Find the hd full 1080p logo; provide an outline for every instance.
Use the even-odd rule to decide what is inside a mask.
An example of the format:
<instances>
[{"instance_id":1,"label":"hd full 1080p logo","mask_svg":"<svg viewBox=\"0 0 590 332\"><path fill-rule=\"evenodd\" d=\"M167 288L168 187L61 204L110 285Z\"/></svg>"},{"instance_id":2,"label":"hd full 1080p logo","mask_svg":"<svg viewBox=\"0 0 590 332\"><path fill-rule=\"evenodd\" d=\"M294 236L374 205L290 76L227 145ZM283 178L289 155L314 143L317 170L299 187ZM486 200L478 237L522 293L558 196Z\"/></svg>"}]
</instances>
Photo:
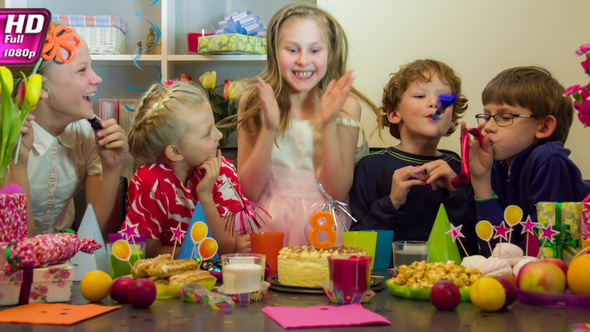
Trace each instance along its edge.
<instances>
[{"instance_id":1,"label":"hd full 1080p logo","mask_svg":"<svg viewBox=\"0 0 590 332\"><path fill-rule=\"evenodd\" d=\"M0 11L0 65L7 66L26 66L35 63L41 54L42 49L48 27L50 23L51 15L47 9L14 9L2 8Z\"/></svg>"}]
</instances>

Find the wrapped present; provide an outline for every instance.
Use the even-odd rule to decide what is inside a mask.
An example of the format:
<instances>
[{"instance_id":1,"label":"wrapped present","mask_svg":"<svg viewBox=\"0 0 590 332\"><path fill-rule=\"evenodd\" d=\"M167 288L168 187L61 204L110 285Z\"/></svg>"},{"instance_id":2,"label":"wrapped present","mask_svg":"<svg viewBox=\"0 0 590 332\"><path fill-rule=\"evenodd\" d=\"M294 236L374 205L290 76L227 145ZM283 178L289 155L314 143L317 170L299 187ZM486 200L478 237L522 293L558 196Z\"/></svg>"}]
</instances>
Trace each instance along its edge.
<instances>
[{"instance_id":1,"label":"wrapped present","mask_svg":"<svg viewBox=\"0 0 590 332\"><path fill-rule=\"evenodd\" d=\"M553 236L551 241L546 241L542 242L543 248L540 248L540 253L539 257L544 258L552 257L562 259L569 264L571 260L580 249L581 228L582 214L582 203L578 202L565 202L561 203L551 202L540 202L536 204L537 212L537 217L539 225L543 227L551 226L554 231L558 232Z\"/></svg>"},{"instance_id":2,"label":"wrapped present","mask_svg":"<svg viewBox=\"0 0 590 332\"><path fill-rule=\"evenodd\" d=\"M0 305L17 305L32 303L65 302L71 301L72 293L72 285L74 277L74 272L73 267L67 264L61 264L43 268L25 269L6 268L0 271Z\"/></svg>"},{"instance_id":3,"label":"wrapped present","mask_svg":"<svg viewBox=\"0 0 590 332\"><path fill-rule=\"evenodd\" d=\"M581 232L581 246L584 248L590 246L590 202L582 202L582 209Z\"/></svg>"},{"instance_id":4,"label":"wrapped present","mask_svg":"<svg viewBox=\"0 0 590 332\"><path fill-rule=\"evenodd\" d=\"M259 17L254 15L249 11L242 12L237 11L229 15L219 22L220 28L217 30L215 35L198 37L198 53L223 54L266 54L266 38L261 36L263 29L263 25L260 21Z\"/></svg>"},{"instance_id":5,"label":"wrapped present","mask_svg":"<svg viewBox=\"0 0 590 332\"><path fill-rule=\"evenodd\" d=\"M198 50L199 53L221 54L266 54L266 37L249 36L235 33L228 34L221 34L199 37Z\"/></svg>"},{"instance_id":6,"label":"wrapped present","mask_svg":"<svg viewBox=\"0 0 590 332\"><path fill-rule=\"evenodd\" d=\"M61 264L73 257L79 251L92 254L103 246L93 239L87 238L78 238L77 234L66 232L68 233L62 233L40 234L18 242L11 242L2 253L5 254L8 265L18 268L37 268L52 265Z\"/></svg>"},{"instance_id":7,"label":"wrapped present","mask_svg":"<svg viewBox=\"0 0 590 332\"><path fill-rule=\"evenodd\" d=\"M24 240L26 238L28 230L26 203L26 195L23 189L19 186L15 184L12 184L0 189L0 243L8 243L13 240L18 241Z\"/></svg>"}]
</instances>

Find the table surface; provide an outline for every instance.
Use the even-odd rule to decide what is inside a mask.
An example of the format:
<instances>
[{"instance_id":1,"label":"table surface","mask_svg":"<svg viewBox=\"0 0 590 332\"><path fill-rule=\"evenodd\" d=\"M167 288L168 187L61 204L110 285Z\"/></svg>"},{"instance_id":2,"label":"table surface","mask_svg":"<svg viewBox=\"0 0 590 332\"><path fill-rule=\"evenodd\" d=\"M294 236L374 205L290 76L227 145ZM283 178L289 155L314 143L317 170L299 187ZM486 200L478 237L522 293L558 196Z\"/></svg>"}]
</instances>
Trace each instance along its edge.
<instances>
[{"instance_id":1,"label":"table surface","mask_svg":"<svg viewBox=\"0 0 590 332\"><path fill-rule=\"evenodd\" d=\"M240 304L236 304L236 309L214 310L203 304L182 302L178 299L157 300L149 309L137 309L128 304L123 304L120 309L68 326L13 324L0 324L0 331L34 331L38 332L97 331L193 331L203 329L214 331L285 331L280 325L260 311L266 306L284 306L303 307L332 304L324 294L307 294L278 292L271 289L263 302ZM479 332L492 331L570 331L573 323L590 323L590 309L559 309L536 306L518 302L499 312L489 313L481 311L469 302L463 302L453 311L438 311L429 302L404 299L393 296L386 287L378 293L364 307L387 318L394 325L378 325L338 328L297 329L297 331L331 331L342 330L355 331L369 329L373 331L475 331ZM74 282L72 304L84 304L89 303L80 295L80 282ZM100 303L108 306L119 304L108 297ZM380 275L385 275L386 271L378 271ZM0 307L1 311L11 307Z\"/></svg>"}]
</instances>

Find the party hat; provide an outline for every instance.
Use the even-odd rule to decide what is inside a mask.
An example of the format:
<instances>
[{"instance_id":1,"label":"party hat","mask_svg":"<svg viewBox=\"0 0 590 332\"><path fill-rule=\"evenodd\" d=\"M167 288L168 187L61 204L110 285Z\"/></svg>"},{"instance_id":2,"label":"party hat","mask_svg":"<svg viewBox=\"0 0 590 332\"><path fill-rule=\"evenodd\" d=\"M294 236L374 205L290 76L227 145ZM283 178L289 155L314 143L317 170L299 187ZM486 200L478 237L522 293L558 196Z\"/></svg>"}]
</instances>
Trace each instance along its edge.
<instances>
[{"instance_id":1,"label":"party hat","mask_svg":"<svg viewBox=\"0 0 590 332\"><path fill-rule=\"evenodd\" d=\"M428 240L429 244L429 249L428 262L442 262L453 261L457 264L461 264L461 258L457 244L453 241L452 237L445 234L450 228L450 223L445 209L443 204L441 204L438 212Z\"/></svg>"},{"instance_id":2,"label":"party hat","mask_svg":"<svg viewBox=\"0 0 590 332\"><path fill-rule=\"evenodd\" d=\"M205 243L210 242L212 238L210 231L207 226L206 218L200 202L197 202L191 221L188 227L188 231L182 242L177 259L187 259L185 258L195 259L201 257L199 250L196 250L199 244L200 244L207 240ZM217 261L220 257L215 253L212 258ZM198 227L193 231L193 227L198 223L204 227ZM198 235L195 233L201 233L205 233ZM215 247L218 245L215 242ZM199 238L195 238L196 235Z\"/></svg>"}]
</instances>

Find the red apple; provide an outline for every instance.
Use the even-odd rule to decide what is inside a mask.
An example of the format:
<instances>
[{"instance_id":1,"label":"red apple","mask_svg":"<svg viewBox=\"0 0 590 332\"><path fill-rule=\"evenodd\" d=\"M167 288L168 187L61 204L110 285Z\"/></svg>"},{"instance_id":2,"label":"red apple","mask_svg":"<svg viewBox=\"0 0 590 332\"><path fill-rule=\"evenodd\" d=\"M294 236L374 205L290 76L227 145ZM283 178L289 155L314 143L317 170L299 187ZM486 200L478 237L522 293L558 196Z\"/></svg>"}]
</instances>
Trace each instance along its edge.
<instances>
[{"instance_id":1,"label":"red apple","mask_svg":"<svg viewBox=\"0 0 590 332\"><path fill-rule=\"evenodd\" d=\"M131 277L123 276L116 279L111 286L110 295L112 299L121 303L128 303L128 289L133 280Z\"/></svg>"},{"instance_id":2,"label":"red apple","mask_svg":"<svg viewBox=\"0 0 590 332\"><path fill-rule=\"evenodd\" d=\"M509 280L505 278L499 277L495 277L495 279L499 281L502 285L506 294L506 298L504 306L503 305L504 308L514 303L517 298L517 289L515 284Z\"/></svg>"},{"instance_id":3,"label":"red apple","mask_svg":"<svg viewBox=\"0 0 590 332\"><path fill-rule=\"evenodd\" d=\"M522 267L517 278L517 287L524 290L530 291L559 294L563 293L566 287L566 277L562 270L557 265L550 263L545 263L536 261L534 262L529 262Z\"/></svg>"},{"instance_id":4,"label":"red apple","mask_svg":"<svg viewBox=\"0 0 590 332\"><path fill-rule=\"evenodd\" d=\"M435 283L431 289L430 296L430 300L434 307L440 310L452 310L456 308L459 304L461 299L461 295L458 287L451 280L441 279Z\"/></svg>"},{"instance_id":5,"label":"red apple","mask_svg":"<svg viewBox=\"0 0 590 332\"><path fill-rule=\"evenodd\" d=\"M128 291L128 300L134 307L139 308L147 308L155 301L157 293L156 285L152 280L145 278L141 278L139 279L135 279L130 285Z\"/></svg>"},{"instance_id":6,"label":"red apple","mask_svg":"<svg viewBox=\"0 0 590 332\"><path fill-rule=\"evenodd\" d=\"M568 267L567 263L561 259L557 258L542 258L544 259L539 259L538 262L551 263L557 265L563 271L565 275L567 275Z\"/></svg>"}]
</instances>

